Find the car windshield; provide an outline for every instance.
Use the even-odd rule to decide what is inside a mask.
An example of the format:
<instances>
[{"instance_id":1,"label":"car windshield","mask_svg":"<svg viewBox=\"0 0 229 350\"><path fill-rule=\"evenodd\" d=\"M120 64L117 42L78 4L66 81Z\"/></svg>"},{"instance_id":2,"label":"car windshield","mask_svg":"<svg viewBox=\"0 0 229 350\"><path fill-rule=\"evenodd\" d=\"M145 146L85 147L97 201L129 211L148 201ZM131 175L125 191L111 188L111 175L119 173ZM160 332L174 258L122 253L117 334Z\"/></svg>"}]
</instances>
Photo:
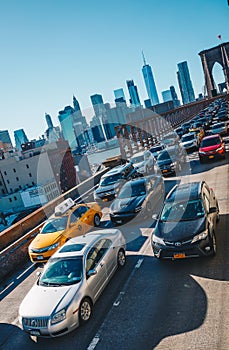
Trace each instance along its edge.
<instances>
[{"instance_id":1,"label":"car windshield","mask_svg":"<svg viewBox=\"0 0 229 350\"><path fill-rule=\"evenodd\" d=\"M144 155L138 155L140 156L132 157L130 160L130 161L132 164L136 164L144 161Z\"/></svg>"},{"instance_id":2,"label":"car windshield","mask_svg":"<svg viewBox=\"0 0 229 350\"><path fill-rule=\"evenodd\" d=\"M161 151L163 148L163 146L156 146L150 149L151 154L152 153Z\"/></svg>"},{"instance_id":3,"label":"car windshield","mask_svg":"<svg viewBox=\"0 0 229 350\"><path fill-rule=\"evenodd\" d=\"M218 123L214 125L213 124L212 129L224 128L226 126L222 123Z\"/></svg>"},{"instance_id":4,"label":"car windshield","mask_svg":"<svg viewBox=\"0 0 229 350\"><path fill-rule=\"evenodd\" d=\"M136 183L128 183L123 187L118 196L119 199L123 199L126 198L142 196L146 194L145 183L146 182L138 182Z\"/></svg>"},{"instance_id":5,"label":"car windshield","mask_svg":"<svg viewBox=\"0 0 229 350\"><path fill-rule=\"evenodd\" d=\"M47 267L41 275L38 281L38 285L43 286L58 286L69 285L77 283L81 281L82 277L82 272L83 268L82 261L82 257L76 257L72 258L60 258L52 259L47 263Z\"/></svg>"},{"instance_id":6,"label":"car windshield","mask_svg":"<svg viewBox=\"0 0 229 350\"><path fill-rule=\"evenodd\" d=\"M167 151L165 152L160 153L158 157L158 161L165 160L171 160L172 157Z\"/></svg>"},{"instance_id":7,"label":"car windshield","mask_svg":"<svg viewBox=\"0 0 229 350\"><path fill-rule=\"evenodd\" d=\"M183 142L190 141L195 139L195 135L193 134L190 135L182 136L181 141Z\"/></svg>"},{"instance_id":8,"label":"car windshield","mask_svg":"<svg viewBox=\"0 0 229 350\"><path fill-rule=\"evenodd\" d=\"M57 232L58 231L65 230L67 225L67 221L68 217L66 216L63 217L50 219L46 222L41 231L42 234Z\"/></svg>"},{"instance_id":9,"label":"car windshield","mask_svg":"<svg viewBox=\"0 0 229 350\"><path fill-rule=\"evenodd\" d=\"M103 186L101 187L111 185L115 183L119 180L121 179L121 175L122 174L118 173L113 175L107 176L101 179L100 186Z\"/></svg>"},{"instance_id":10,"label":"car windshield","mask_svg":"<svg viewBox=\"0 0 229 350\"><path fill-rule=\"evenodd\" d=\"M202 203L200 199L196 200L192 200L183 202L184 201L174 202L170 203L172 202L165 203L164 207L161 214L160 221L173 221L171 222L177 221L175 222L180 221L195 220L204 215L204 208Z\"/></svg>"},{"instance_id":11,"label":"car windshield","mask_svg":"<svg viewBox=\"0 0 229 350\"><path fill-rule=\"evenodd\" d=\"M219 137L215 137L213 138L203 139L200 146L202 149L202 147L206 147L216 145L221 143L220 140L220 138Z\"/></svg>"}]
</instances>

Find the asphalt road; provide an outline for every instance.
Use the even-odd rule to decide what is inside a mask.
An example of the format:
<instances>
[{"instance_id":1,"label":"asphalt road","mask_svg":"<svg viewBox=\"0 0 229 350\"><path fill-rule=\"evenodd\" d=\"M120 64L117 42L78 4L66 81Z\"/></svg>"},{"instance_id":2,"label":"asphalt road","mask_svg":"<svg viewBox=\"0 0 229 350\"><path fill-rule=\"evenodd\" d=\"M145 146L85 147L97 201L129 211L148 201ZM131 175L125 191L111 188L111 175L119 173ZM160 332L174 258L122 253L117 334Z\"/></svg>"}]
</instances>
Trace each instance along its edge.
<instances>
[{"instance_id":1,"label":"asphalt road","mask_svg":"<svg viewBox=\"0 0 229 350\"><path fill-rule=\"evenodd\" d=\"M128 254L126 266L117 272L95 305L93 316L88 324L63 337L52 339L42 339L30 338L20 327L18 321L18 309L21 301L36 279L36 273L38 269L29 263L13 276L5 285L1 285L0 341L0 350L38 349L111 350L150 350L154 349L199 350L229 350L229 167L228 163L229 152L225 161L221 160L206 164L200 164L197 155L194 153L189 156L190 160L182 176L165 179L167 192L176 181L186 182L203 179L214 189L219 202L220 212L220 219L217 232L217 255L213 258L199 258L175 261L158 261L153 255L149 240L154 225L152 219L140 220L119 227L127 238L127 246ZM104 214L103 225L109 228L108 214Z\"/></svg>"}]
</instances>

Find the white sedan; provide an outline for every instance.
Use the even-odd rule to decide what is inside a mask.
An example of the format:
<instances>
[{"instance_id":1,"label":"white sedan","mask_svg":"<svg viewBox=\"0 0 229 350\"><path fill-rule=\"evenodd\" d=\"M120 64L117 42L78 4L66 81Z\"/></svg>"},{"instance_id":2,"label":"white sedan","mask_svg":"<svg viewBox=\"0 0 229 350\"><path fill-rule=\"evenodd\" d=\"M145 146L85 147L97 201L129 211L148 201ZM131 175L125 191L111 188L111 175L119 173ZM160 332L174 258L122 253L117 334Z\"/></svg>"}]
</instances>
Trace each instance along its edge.
<instances>
[{"instance_id":1,"label":"white sedan","mask_svg":"<svg viewBox=\"0 0 229 350\"><path fill-rule=\"evenodd\" d=\"M94 304L117 268L125 265L126 257L125 253L126 245L126 241L120 230L116 229L105 229L91 232L81 236L72 239L67 242L50 258L38 280L25 297L20 306L19 311L19 319L22 325L23 329L31 335L41 337L51 337L60 336L69 332L90 319L92 313L92 309Z\"/></svg>"}]
</instances>

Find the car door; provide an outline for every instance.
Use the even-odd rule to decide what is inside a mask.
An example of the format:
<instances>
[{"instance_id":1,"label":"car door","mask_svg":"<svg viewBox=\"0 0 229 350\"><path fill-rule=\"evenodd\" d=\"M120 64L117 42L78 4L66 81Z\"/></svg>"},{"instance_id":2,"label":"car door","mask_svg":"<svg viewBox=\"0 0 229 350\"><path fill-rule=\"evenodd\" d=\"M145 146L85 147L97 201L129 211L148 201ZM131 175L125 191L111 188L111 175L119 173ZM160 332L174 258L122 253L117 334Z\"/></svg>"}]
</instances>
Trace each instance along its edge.
<instances>
[{"instance_id":1,"label":"car door","mask_svg":"<svg viewBox=\"0 0 229 350\"><path fill-rule=\"evenodd\" d=\"M96 300L104 288L106 283L107 283L107 276L106 261L103 260L105 253L106 255L106 251L103 247L104 241L105 240L101 239L93 245L93 246L88 253L86 259L86 275L88 287L92 295ZM93 271L92 275L87 275L92 271Z\"/></svg>"},{"instance_id":2,"label":"car door","mask_svg":"<svg viewBox=\"0 0 229 350\"><path fill-rule=\"evenodd\" d=\"M84 234L85 232L85 226L81 221L82 213L80 208L82 207L77 207L72 213L70 217L69 226L69 237L73 237Z\"/></svg>"}]
</instances>

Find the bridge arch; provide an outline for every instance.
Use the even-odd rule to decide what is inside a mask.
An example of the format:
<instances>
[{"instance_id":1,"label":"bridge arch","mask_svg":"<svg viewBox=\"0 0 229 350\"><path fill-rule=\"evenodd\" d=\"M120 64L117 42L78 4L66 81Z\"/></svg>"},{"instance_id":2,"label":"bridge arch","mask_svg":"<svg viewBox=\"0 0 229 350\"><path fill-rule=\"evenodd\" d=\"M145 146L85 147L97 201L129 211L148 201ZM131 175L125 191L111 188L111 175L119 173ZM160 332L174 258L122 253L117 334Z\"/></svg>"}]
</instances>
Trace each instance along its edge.
<instances>
[{"instance_id":1,"label":"bridge arch","mask_svg":"<svg viewBox=\"0 0 229 350\"><path fill-rule=\"evenodd\" d=\"M223 43L217 46L210 49L204 50L199 53L201 59L204 72L206 89L207 89L207 93L209 98L214 97L217 93L217 88L214 81L213 76L213 68L216 62L217 63L218 63L222 66L224 78L225 78L225 83L221 83L226 85L224 86L228 94L229 92L229 42L225 43Z\"/></svg>"}]
</instances>

